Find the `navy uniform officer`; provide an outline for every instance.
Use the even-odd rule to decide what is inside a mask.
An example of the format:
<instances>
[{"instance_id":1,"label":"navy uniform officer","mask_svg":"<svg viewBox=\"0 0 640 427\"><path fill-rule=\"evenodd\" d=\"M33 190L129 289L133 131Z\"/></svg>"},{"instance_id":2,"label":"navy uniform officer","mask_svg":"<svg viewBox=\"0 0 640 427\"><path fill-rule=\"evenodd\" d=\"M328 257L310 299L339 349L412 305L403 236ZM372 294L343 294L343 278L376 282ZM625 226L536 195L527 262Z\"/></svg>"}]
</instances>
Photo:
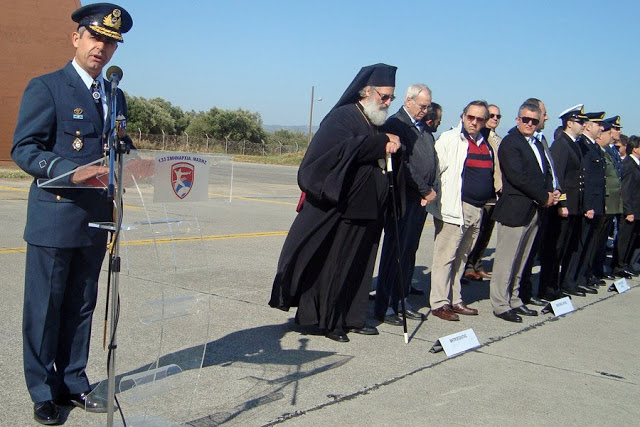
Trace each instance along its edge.
<instances>
[{"instance_id":1,"label":"navy uniform officer","mask_svg":"<svg viewBox=\"0 0 640 427\"><path fill-rule=\"evenodd\" d=\"M58 404L72 404L92 412L105 412L107 403L89 395L90 384L85 371L88 358L92 317L96 302L99 273L106 249L106 232L88 228L88 222L111 220L111 207L103 190L38 188L35 179L59 177L103 156L103 127L106 111L106 98L110 93L110 85L105 85L101 73L122 40L122 35L133 26L132 18L124 9L114 4L100 3L81 7L70 16L79 26L70 38L76 50L74 59L61 70L31 80L24 92L17 122L11 154L16 164L35 178L30 189L24 237L27 243L23 324L23 351L25 378L34 406L34 418L42 424L57 424L60 420ZM109 171L103 166L90 166L61 179L62 184L79 183ZM118 112L126 116L126 106L122 91L118 90ZM130 139L121 132L120 137L130 143ZM96 80L101 87L93 88Z\"/></svg>"}]
</instances>

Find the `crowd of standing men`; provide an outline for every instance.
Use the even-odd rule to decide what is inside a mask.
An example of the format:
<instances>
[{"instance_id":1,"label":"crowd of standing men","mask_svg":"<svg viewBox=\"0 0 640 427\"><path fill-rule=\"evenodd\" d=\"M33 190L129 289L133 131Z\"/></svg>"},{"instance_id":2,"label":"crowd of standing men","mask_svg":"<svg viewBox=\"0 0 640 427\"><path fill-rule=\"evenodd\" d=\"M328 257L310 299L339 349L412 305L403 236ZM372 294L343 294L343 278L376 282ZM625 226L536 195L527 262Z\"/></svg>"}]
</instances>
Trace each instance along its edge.
<instances>
[{"instance_id":1,"label":"crowd of standing men","mask_svg":"<svg viewBox=\"0 0 640 427\"><path fill-rule=\"evenodd\" d=\"M442 107L432 101L432 92L424 83L408 86L402 107L387 120L387 111L394 97L396 68L382 63L362 68L336 106L324 118L300 166L297 179L304 195L279 260L269 305L284 310L297 306L296 323L319 326L329 339L348 343L348 332L375 336L379 331L367 321L368 300L379 242L384 230L373 314L374 320L400 326L407 319L424 320L424 315L408 305L407 294L422 292L411 287L419 242L428 213L433 214L435 230L429 301L432 315L447 321L459 321L461 315L479 315L462 300L461 283L490 278L490 299L495 317L512 322L522 322L522 316L538 316L538 311L527 306L543 306L566 295L579 296L596 293L606 279L637 277L633 264L640 241L640 138L621 136L620 116L605 119L605 112L585 113L582 103L560 113L561 124L550 144L542 133L548 118L544 102L535 98L526 99L517 111L516 125L502 138L495 133L502 117L499 107L480 100L470 101L462 110L459 125L433 138L443 114ZM484 270L482 259L495 227L497 240L492 274ZM539 286L533 287L530 274L536 261L540 264ZM612 263L606 267L607 249L613 249Z\"/></svg>"}]
</instances>

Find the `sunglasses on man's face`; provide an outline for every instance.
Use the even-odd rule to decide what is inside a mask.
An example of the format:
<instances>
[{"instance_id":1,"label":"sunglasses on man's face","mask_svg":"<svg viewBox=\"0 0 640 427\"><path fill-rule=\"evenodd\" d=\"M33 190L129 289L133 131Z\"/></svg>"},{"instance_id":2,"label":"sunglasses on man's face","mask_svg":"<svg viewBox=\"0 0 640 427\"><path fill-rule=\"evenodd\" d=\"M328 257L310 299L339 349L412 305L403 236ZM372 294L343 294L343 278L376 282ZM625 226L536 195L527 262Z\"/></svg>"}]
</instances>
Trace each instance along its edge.
<instances>
[{"instance_id":1,"label":"sunglasses on man's face","mask_svg":"<svg viewBox=\"0 0 640 427\"><path fill-rule=\"evenodd\" d=\"M490 114L490 118L497 118L498 120L501 119L502 115L501 117L501 114Z\"/></svg>"},{"instance_id":2,"label":"sunglasses on man's face","mask_svg":"<svg viewBox=\"0 0 640 427\"><path fill-rule=\"evenodd\" d=\"M533 118L529 117L520 117L520 120L525 124L529 124L530 122L535 126L537 126L541 120Z\"/></svg>"},{"instance_id":3,"label":"sunglasses on man's face","mask_svg":"<svg viewBox=\"0 0 640 427\"><path fill-rule=\"evenodd\" d=\"M395 99L395 95L391 94L392 95L386 94L382 94L376 89L373 90L379 95L379 96L382 102L386 102L389 100L394 101Z\"/></svg>"},{"instance_id":4,"label":"sunglasses on man's face","mask_svg":"<svg viewBox=\"0 0 640 427\"><path fill-rule=\"evenodd\" d=\"M467 113L466 117L469 122L473 122L476 121L480 124L484 123L487 120L483 117L480 117L468 114Z\"/></svg>"}]
</instances>

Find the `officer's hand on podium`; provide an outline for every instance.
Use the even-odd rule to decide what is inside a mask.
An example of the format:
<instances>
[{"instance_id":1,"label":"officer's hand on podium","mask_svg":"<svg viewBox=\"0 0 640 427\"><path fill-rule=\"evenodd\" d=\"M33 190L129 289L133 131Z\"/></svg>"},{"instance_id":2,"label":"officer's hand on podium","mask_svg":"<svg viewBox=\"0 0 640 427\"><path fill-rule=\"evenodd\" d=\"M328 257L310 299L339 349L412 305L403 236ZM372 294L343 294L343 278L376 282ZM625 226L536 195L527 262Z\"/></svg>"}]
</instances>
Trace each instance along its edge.
<instances>
[{"instance_id":1,"label":"officer's hand on podium","mask_svg":"<svg viewBox=\"0 0 640 427\"><path fill-rule=\"evenodd\" d=\"M109 173L109 168L105 166L90 165L84 168L79 169L72 175L70 180L73 184L77 184L84 183L92 186L93 179ZM100 180L99 182L102 184Z\"/></svg>"}]
</instances>

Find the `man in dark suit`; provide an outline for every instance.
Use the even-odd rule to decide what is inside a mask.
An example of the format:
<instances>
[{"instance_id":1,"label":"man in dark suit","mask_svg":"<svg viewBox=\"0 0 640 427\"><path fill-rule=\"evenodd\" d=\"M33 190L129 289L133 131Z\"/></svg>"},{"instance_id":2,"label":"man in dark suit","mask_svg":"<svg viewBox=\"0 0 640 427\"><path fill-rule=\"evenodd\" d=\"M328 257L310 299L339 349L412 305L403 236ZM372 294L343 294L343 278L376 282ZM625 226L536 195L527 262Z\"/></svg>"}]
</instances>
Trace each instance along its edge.
<instances>
[{"instance_id":1,"label":"man in dark suit","mask_svg":"<svg viewBox=\"0 0 640 427\"><path fill-rule=\"evenodd\" d=\"M614 273L619 277L630 278L638 275L638 271L634 270L632 266L634 251L638 248L638 244L640 237L640 194L637 189L640 188L640 138L636 136L630 136L627 146L627 154L622 163L622 179L621 188L623 203L623 213L619 228L617 255L617 261L614 267Z\"/></svg>"},{"instance_id":2,"label":"man in dark suit","mask_svg":"<svg viewBox=\"0 0 640 427\"><path fill-rule=\"evenodd\" d=\"M556 208L552 208L549 217L548 232L543 235L541 255L540 295L549 300L553 300L563 297L563 292L574 296L585 296L585 292L577 286L574 280L579 264L579 254L577 254L577 241L580 234L584 185L584 177L582 163L582 153L577 141L582 133L586 118L582 103L563 111L559 117L562 121L562 125L550 149L557 177L563 192Z\"/></svg>"},{"instance_id":3,"label":"man in dark suit","mask_svg":"<svg viewBox=\"0 0 640 427\"><path fill-rule=\"evenodd\" d=\"M433 135L426 129L423 120L427 113L431 103L431 91L425 84L413 84L407 89L404 104L399 111L387 120L384 127L385 131L398 136L404 147L402 158L405 167L404 176L406 181L405 192L406 200L405 211L398 221L398 237L395 232L394 216L388 215L385 226L385 233L380 260L377 284L374 317L378 320L395 325L403 325L398 315L400 298L409 294L415 263L415 257L427 214L424 206L436 199L434 187L437 169ZM408 307L405 311L408 318L422 320L422 314ZM400 253L398 253L396 236L400 243ZM400 260L400 271L398 271L398 255Z\"/></svg>"},{"instance_id":4,"label":"man in dark suit","mask_svg":"<svg viewBox=\"0 0 640 427\"><path fill-rule=\"evenodd\" d=\"M540 141L533 136L541 118L541 110L537 104L525 103L520 107L516 120L517 126L502 141L498 152L503 178L503 193L496 205L493 216L498 224L496 249L493 273L490 284L490 297L494 313L499 318L513 322L522 322L520 315L537 316L537 311L527 308L519 297L519 286L521 275L538 228L539 208L548 207L557 203L560 193L553 190L553 177L549 160Z\"/></svg>"},{"instance_id":5,"label":"man in dark suit","mask_svg":"<svg viewBox=\"0 0 640 427\"><path fill-rule=\"evenodd\" d=\"M110 88L101 76L102 71L113 55L122 36L134 24L129 14L117 5L102 3L83 7L71 14L78 27L71 37L76 51L74 59L61 70L31 80L24 92L16 127L11 155L16 164L35 178L30 190L24 237L27 243L23 324L23 353L26 384L34 404L34 419L43 424L57 424L60 420L58 404L78 406L91 412L106 412L106 402L90 395L90 384L85 372L88 356L92 317L96 302L99 274L106 249L106 231L89 228L88 222L111 221L111 207L104 191L95 189L38 187L35 180L58 178L62 186L72 187L96 176L108 172L108 168L96 165L79 168L103 157L104 132L112 130L103 127ZM117 114L127 115L123 93L119 90ZM122 130L118 135L129 142Z\"/></svg>"}]
</instances>

